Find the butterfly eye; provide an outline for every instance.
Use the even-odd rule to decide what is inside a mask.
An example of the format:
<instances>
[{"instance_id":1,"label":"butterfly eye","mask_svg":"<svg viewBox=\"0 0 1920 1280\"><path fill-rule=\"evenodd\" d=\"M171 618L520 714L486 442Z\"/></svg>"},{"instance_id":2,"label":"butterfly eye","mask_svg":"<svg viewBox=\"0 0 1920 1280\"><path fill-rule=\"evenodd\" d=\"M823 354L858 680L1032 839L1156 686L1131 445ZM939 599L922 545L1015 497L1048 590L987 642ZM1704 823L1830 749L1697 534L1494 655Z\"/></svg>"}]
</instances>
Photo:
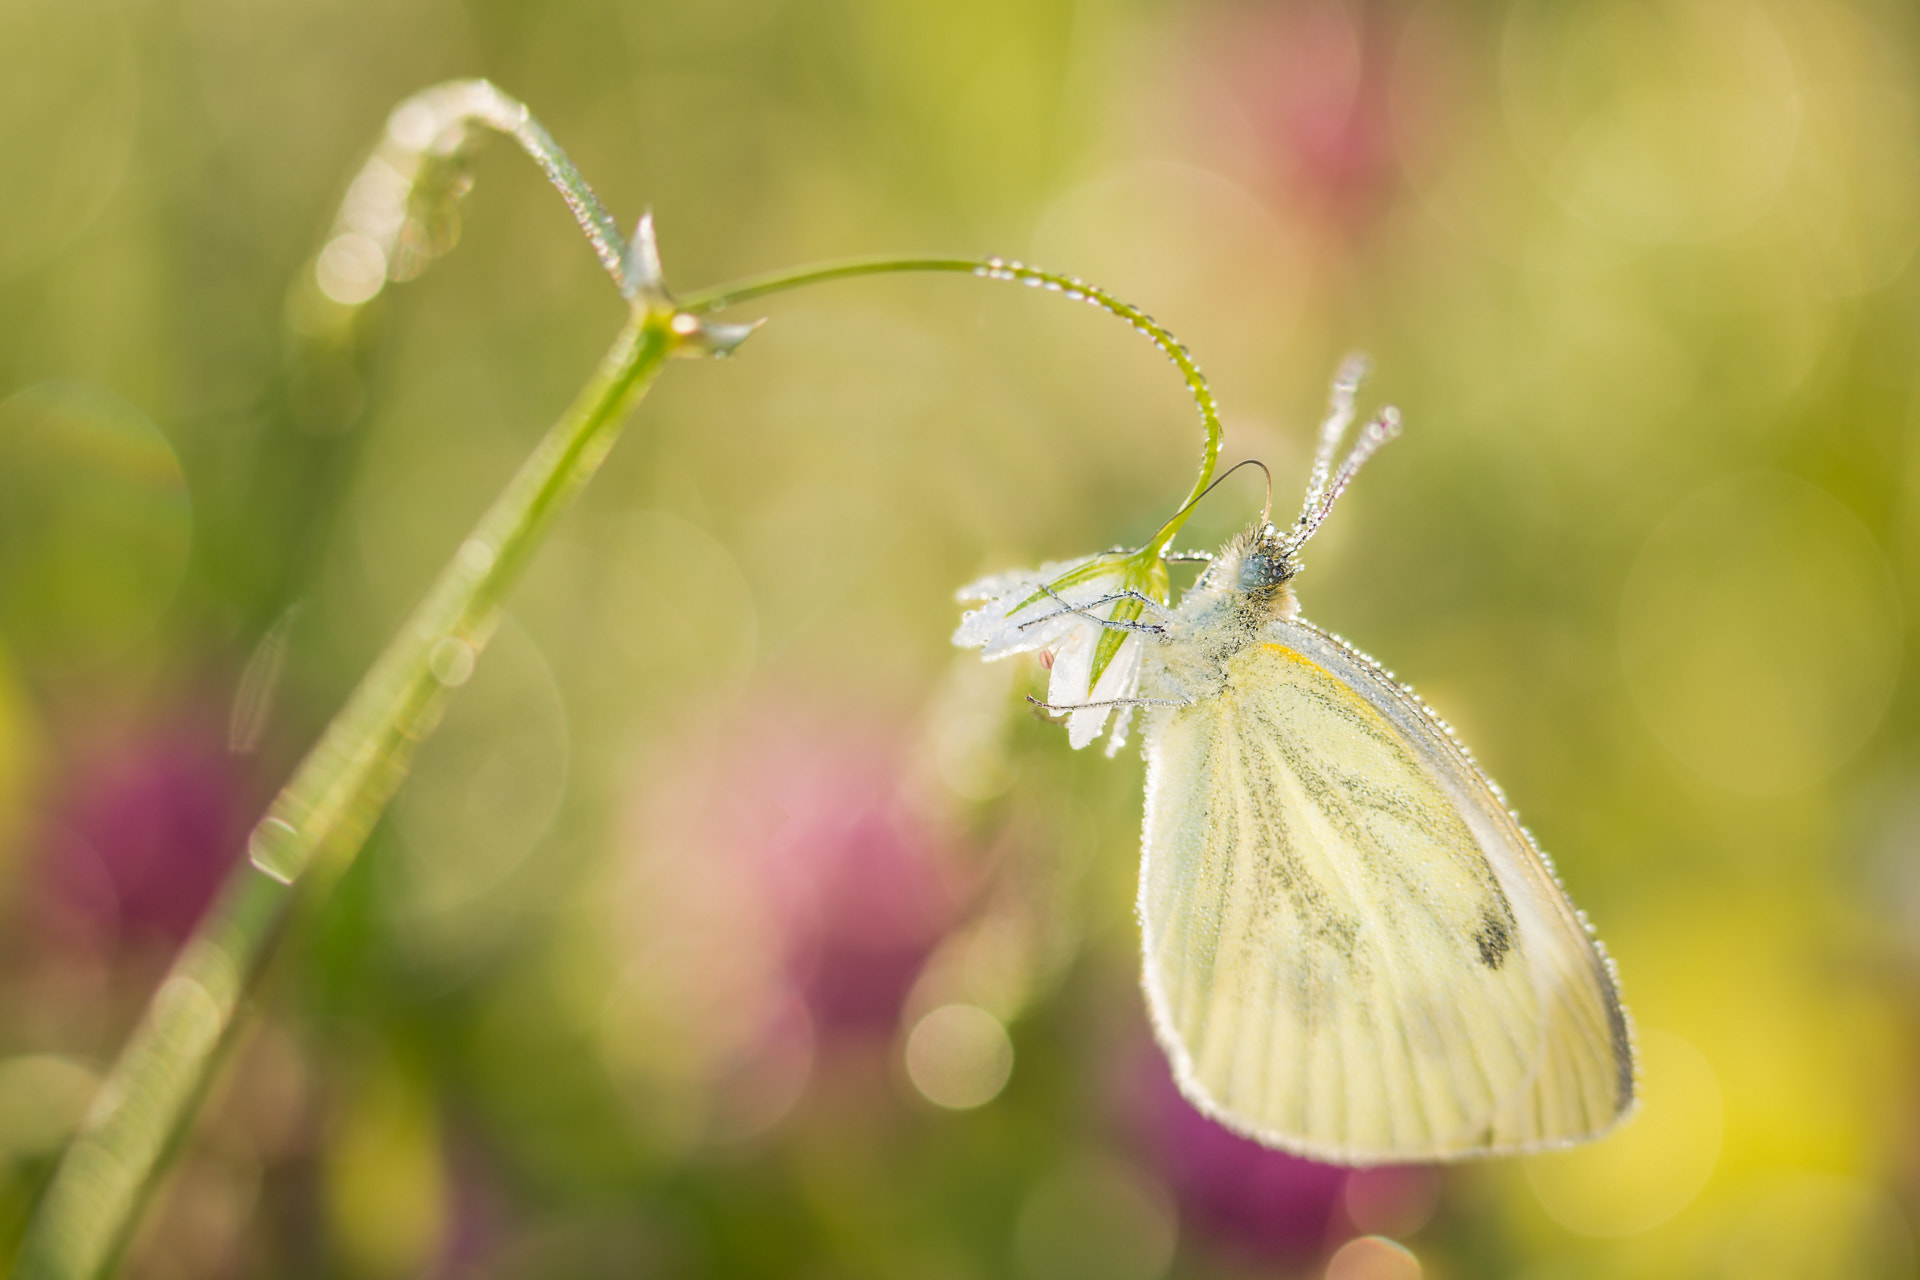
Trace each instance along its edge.
<instances>
[{"instance_id":1,"label":"butterfly eye","mask_svg":"<svg viewBox=\"0 0 1920 1280\"><path fill-rule=\"evenodd\" d=\"M1286 555L1277 550L1258 547L1247 554L1241 562L1239 573L1239 589L1250 594L1270 590L1289 580L1294 574L1294 565Z\"/></svg>"}]
</instances>

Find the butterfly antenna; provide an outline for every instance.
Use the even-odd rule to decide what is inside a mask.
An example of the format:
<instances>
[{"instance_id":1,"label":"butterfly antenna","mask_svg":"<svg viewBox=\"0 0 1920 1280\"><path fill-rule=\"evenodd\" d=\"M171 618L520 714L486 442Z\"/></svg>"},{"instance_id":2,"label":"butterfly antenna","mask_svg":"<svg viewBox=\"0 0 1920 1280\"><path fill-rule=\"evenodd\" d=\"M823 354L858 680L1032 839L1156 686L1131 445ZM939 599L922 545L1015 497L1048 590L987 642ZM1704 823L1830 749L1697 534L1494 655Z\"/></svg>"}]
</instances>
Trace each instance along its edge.
<instances>
[{"instance_id":1,"label":"butterfly antenna","mask_svg":"<svg viewBox=\"0 0 1920 1280\"><path fill-rule=\"evenodd\" d=\"M1328 412L1322 424L1315 458L1303 510L1312 508L1325 492L1333 472L1333 461L1340 444L1355 417L1355 400L1358 388L1369 368L1366 356L1356 353L1348 356L1341 364L1331 389Z\"/></svg>"},{"instance_id":2,"label":"butterfly antenna","mask_svg":"<svg viewBox=\"0 0 1920 1280\"><path fill-rule=\"evenodd\" d=\"M1255 466L1261 469L1266 481L1266 497L1262 518L1263 525L1270 519L1273 486L1271 471L1263 461L1256 459L1246 459L1231 466L1211 483L1203 491L1176 514L1176 518L1193 509L1209 494L1238 470L1247 466Z\"/></svg>"},{"instance_id":3,"label":"butterfly antenna","mask_svg":"<svg viewBox=\"0 0 1920 1280\"><path fill-rule=\"evenodd\" d=\"M1300 514L1285 540L1285 550L1290 555L1311 538L1360 469L1379 448L1400 433L1401 425L1399 410L1389 407L1380 411L1362 428L1348 453L1336 469L1331 461L1354 416L1354 402L1359 383L1366 370L1365 358L1351 355L1342 365L1333 385L1328 416L1323 424L1315 464Z\"/></svg>"}]
</instances>

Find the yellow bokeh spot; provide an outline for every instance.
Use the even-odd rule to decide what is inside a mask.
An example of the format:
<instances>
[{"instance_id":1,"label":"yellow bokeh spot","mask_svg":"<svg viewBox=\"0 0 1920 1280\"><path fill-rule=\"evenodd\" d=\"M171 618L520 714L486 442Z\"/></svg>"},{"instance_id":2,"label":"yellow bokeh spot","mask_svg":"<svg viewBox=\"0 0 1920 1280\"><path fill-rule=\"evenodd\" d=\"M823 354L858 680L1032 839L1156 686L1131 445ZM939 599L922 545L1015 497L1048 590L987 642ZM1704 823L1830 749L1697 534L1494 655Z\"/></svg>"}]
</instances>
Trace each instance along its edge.
<instances>
[{"instance_id":1,"label":"yellow bokeh spot","mask_svg":"<svg viewBox=\"0 0 1920 1280\"><path fill-rule=\"evenodd\" d=\"M371 1078L350 1103L328 1152L324 1174L329 1225L343 1255L351 1260L354 1274L378 1277L420 1274L443 1235L447 1201L439 1128L429 1098L413 1084L390 1070Z\"/></svg>"},{"instance_id":2,"label":"yellow bokeh spot","mask_svg":"<svg viewBox=\"0 0 1920 1280\"><path fill-rule=\"evenodd\" d=\"M1781 472L1752 472L1715 482L1681 502L1647 538L1624 585L1620 617L1620 655L1628 686L1652 732L1681 762L1712 782L1744 795L1783 795L1820 783L1859 748L1887 713L1902 659L1901 609L1892 574L1876 541L1849 508L1822 489Z\"/></svg>"},{"instance_id":3,"label":"yellow bokeh spot","mask_svg":"<svg viewBox=\"0 0 1920 1280\"><path fill-rule=\"evenodd\" d=\"M1647 1030L1636 1036L1640 1071L1639 1112L1615 1133L1593 1144L1530 1158L1525 1164L1526 1176L1541 1205L1552 1218L1571 1231L1590 1236L1625 1236L1648 1230L1672 1218L1694 1199L1712 1172L1720 1152L1724 1112L1719 1084L1711 1065L1690 1043L1671 1033Z\"/></svg>"}]
</instances>

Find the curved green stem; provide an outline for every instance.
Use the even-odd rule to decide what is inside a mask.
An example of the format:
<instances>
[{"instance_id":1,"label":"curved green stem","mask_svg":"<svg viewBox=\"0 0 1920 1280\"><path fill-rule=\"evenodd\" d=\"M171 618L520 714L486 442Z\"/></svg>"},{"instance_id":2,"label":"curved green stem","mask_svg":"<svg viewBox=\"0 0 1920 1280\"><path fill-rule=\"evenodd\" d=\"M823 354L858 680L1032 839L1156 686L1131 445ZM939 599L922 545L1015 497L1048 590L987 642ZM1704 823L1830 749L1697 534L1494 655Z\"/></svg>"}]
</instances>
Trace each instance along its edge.
<instances>
[{"instance_id":1,"label":"curved green stem","mask_svg":"<svg viewBox=\"0 0 1920 1280\"><path fill-rule=\"evenodd\" d=\"M1085 302L1123 319L1156 344L1181 373L1201 415L1206 438L1198 477L1189 496L1138 554L1157 561L1208 487L1218 460L1223 433L1218 408L1202 372L1182 343L1145 312L1084 281L1022 263L995 258L983 260L926 257L857 259L780 271L728 285L712 287L678 299L681 310L699 314L812 284L871 275L919 272L962 273L984 278L1017 282Z\"/></svg>"}]
</instances>

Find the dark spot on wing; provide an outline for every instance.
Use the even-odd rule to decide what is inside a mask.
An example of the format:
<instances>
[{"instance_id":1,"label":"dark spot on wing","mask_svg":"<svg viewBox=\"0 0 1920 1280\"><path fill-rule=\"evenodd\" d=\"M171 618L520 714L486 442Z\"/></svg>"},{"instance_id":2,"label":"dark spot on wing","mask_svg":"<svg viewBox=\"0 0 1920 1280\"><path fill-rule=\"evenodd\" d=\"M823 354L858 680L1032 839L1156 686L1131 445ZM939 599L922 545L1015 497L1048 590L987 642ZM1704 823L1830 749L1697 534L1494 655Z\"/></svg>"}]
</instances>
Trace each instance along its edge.
<instances>
[{"instance_id":1,"label":"dark spot on wing","mask_svg":"<svg viewBox=\"0 0 1920 1280\"><path fill-rule=\"evenodd\" d=\"M1481 927L1472 936L1477 949L1480 962L1490 969L1496 970L1501 967L1507 954L1512 950L1512 936L1507 921L1489 912L1483 916Z\"/></svg>"}]
</instances>

